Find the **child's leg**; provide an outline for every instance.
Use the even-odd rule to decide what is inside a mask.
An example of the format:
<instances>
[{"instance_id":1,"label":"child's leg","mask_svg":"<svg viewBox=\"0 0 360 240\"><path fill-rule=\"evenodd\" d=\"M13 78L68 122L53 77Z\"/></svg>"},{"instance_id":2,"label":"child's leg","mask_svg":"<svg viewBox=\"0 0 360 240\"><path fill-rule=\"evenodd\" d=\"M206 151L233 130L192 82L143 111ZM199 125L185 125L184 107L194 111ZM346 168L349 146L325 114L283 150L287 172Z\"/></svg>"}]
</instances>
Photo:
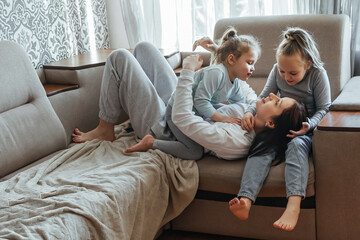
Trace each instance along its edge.
<instances>
[{"instance_id":1,"label":"child's leg","mask_svg":"<svg viewBox=\"0 0 360 240\"><path fill-rule=\"evenodd\" d=\"M171 119L171 112L172 108L168 105L166 112L167 125L176 139L174 140L170 140L156 139L150 135L146 135L140 142L133 146L125 150L125 152L142 152L146 151L150 149L158 149L164 152L172 155L176 157L188 160L199 160L203 156L204 148L200 145L194 141L189 138L178 129Z\"/></svg>"},{"instance_id":2,"label":"child's leg","mask_svg":"<svg viewBox=\"0 0 360 240\"><path fill-rule=\"evenodd\" d=\"M188 160L198 160L202 158L204 152L204 148L200 145L186 136L178 129L174 131L174 127L177 128L172 122L173 126L169 128L173 131L172 132L177 139L172 141L155 139L152 149L158 149L164 152L172 155L176 157ZM168 123L170 126L169 122Z\"/></svg>"},{"instance_id":3,"label":"child's leg","mask_svg":"<svg viewBox=\"0 0 360 240\"><path fill-rule=\"evenodd\" d=\"M124 151L127 153L136 152L145 152L148 150L153 148L153 146L155 139L152 135L148 134L143 137L139 143L135 144L135 145L125 149Z\"/></svg>"},{"instance_id":4,"label":"child's leg","mask_svg":"<svg viewBox=\"0 0 360 240\"><path fill-rule=\"evenodd\" d=\"M302 196L291 196L288 198L288 202L286 208L286 209L282 215L278 220L274 222L273 226L280 229L288 231L292 231L295 227L300 213L300 206L302 198Z\"/></svg>"},{"instance_id":5,"label":"child's leg","mask_svg":"<svg viewBox=\"0 0 360 240\"><path fill-rule=\"evenodd\" d=\"M248 157L243 174L241 182L241 187L238 196L241 196L242 199L235 198L229 202L230 211L236 216L240 219L244 220L247 219L250 210L251 204L245 204L248 203L241 200L241 199L246 200L247 199L254 202L267 176L271 166L272 162L275 157L275 153L268 153L270 154L259 156L252 156Z\"/></svg>"},{"instance_id":6,"label":"child's leg","mask_svg":"<svg viewBox=\"0 0 360 240\"><path fill-rule=\"evenodd\" d=\"M287 206L282 216L274 224L275 227L280 228L284 230L290 231L294 229L296 225L299 216L300 210L301 199L305 197L308 177L309 172L308 157L311 150L312 142L311 136L305 135L303 136L299 136L291 140L288 145L285 155L285 164L286 162L285 171L285 177L288 200Z\"/></svg>"},{"instance_id":7,"label":"child's leg","mask_svg":"<svg viewBox=\"0 0 360 240\"><path fill-rule=\"evenodd\" d=\"M240 199L236 197L229 201L229 207L231 212L237 217L241 220L245 220L248 219L249 214L251 206L253 201L250 199L246 197L241 197Z\"/></svg>"},{"instance_id":8,"label":"child's leg","mask_svg":"<svg viewBox=\"0 0 360 240\"><path fill-rule=\"evenodd\" d=\"M172 155L176 157L188 160L198 160L202 157L204 152L204 148L199 144L188 137L179 130L176 126L171 119L171 113L172 109L171 106L168 106L166 112L167 125L176 139L172 141L166 140L161 140L157 139L155 140L152 149L158 149L162 151Z\"/></svg>"}]
</instances>

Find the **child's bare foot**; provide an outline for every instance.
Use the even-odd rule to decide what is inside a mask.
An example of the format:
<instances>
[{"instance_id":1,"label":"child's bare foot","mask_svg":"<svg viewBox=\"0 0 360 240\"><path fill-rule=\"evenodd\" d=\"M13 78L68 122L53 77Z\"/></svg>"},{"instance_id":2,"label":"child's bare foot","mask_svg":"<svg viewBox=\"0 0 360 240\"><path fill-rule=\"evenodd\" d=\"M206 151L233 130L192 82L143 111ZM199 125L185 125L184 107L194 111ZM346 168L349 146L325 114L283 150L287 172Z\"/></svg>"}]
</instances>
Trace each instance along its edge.
<instances>
[{"instance_id":1,"label":"child's bare foot","mask_svg":"<svg viewBox=\"0 0 360 240\"><path fill-rule=\"evenodd\" d=\"M236 196L235 198L229 201L229 207L231 212L237 217L242 220L244 220L248 219L249 212L252 204L252 201L248 198L243 197L240 199L239 200Z\"/></svg>"},{"instance_id":2,"label":"child's bare foot","mask_svg":"<svg viewBox=\"0 0 360 240\"><path fill-rule=\"evenodd\" d=\"M88 141L95 139L105 140L109 141L113 141L116 139L114 131L114 124L106 122L102 120L100 120L100 122L98 126L94 129L90 131L85 133L80 131L78 128L75 129L73 135L72 133L72 138L73 142L78 143L80 143Z\"/></svg>"},{"instance_id":3,"label":"child's bare foot","mask_svg":"<svg viewBox=\"0 0 360 240\"><path fill-rule=\"evenodd\" d=\"M284 212L280 218L272 225L276 228L277 228L288 231L292 231L295 227L297 223L300 212L300 210L301 196L290 196L288 200L288 203L286 208Z\"/></svg>"},{"instance_id":4,"label":"child's bare foot","mask_svg":"<svg viewBox=\"0 0 360 240\"><path fill-rule=\"evenodd\" d=\"M152 148L153 144L155 140L155 138L151 135L145 135L141 141L135 145L129 148L125 149L126 154L127 153L134 152L144 152Z\"/></svg>"}]
</instances>

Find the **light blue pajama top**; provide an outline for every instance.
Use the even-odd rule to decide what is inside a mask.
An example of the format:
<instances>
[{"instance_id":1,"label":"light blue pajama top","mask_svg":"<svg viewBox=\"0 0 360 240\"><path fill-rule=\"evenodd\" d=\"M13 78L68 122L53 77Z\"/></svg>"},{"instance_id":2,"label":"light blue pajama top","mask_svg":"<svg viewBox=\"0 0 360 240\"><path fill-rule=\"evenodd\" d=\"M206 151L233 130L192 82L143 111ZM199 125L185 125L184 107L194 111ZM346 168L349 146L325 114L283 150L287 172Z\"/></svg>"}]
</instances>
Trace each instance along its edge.
<instances>
[{"instance_id":1,"label":"light blue pajama top","mask_svg":"<svg viewBox=\"0 0 360 240\"><path fill-rule=\"evenodd\" d=\"M224 64L215 64L217 65L212 65L197 71L194 76L194 84L192 88L192 94L194 102L193 110L195 114L204 118L209 118L214 115L216 111L219 107L223 106L225 102L230 103L237 103L237 102L253 104L257 98L255 92L249 93L249 88L247 83L239 79L235 79L233 83L230 81L228 72ZM169 102L172 107L174 100L174 92Z\"/></svg>"}]
</instances>

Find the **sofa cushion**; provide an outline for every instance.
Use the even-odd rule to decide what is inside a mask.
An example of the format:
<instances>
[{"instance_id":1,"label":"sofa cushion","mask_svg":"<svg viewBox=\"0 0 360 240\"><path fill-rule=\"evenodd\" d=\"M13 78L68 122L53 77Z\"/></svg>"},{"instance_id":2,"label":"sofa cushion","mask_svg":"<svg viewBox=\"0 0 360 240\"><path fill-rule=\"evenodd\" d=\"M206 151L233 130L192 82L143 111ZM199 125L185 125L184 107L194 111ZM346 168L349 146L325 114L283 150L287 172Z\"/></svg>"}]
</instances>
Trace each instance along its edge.
<instances>
[{"instance_id":1,"label":"sofa cushion","mask_svg":"<svg viewBox=\"0 0 360 240\"><path fill-rule=\"evenodd\" d=\"M237 195L240 188L241 179L244 168L245 167L246 159L231 161L219 159L211 156L207 156L198 161L199 175L200 177L198 190L230 194ZM282 163L275 166L271 167L269 174L258 196L259 197L286 197L285 180L284 175L285 163ZM309 159L309 176L306 195L308 197L315 195L315 186L314 166L312 158L311 156Z\"/></svg>"},{"instance_id":2,"label":"sofa cushion","mask_svg":"<svg viewBox=\"0 0 360 240\"><path fill-rule=\"evenodd\" d=\"M55 151L66 147L65 132L63 127L59 119L53 109L48 99L35 70L32 65L27 55L20 45L9 41L0 41L0 86L1 84L0 93L0 177L5 175L38 159Z\"/></svg>"},{"instance_id":3,"label":"sofa cushion","mask_svg":"<svg viewBox=\"0 0 360 240\"><path fill-rule=\"evenodd\" d=\"M358 96L358 92L360 88L360 76L356 76L358 77L353 77L345 86L340 94L333 102L330 108L330 110L344 111L360 111L360 99Z\"/></svg>"}]
</instances>

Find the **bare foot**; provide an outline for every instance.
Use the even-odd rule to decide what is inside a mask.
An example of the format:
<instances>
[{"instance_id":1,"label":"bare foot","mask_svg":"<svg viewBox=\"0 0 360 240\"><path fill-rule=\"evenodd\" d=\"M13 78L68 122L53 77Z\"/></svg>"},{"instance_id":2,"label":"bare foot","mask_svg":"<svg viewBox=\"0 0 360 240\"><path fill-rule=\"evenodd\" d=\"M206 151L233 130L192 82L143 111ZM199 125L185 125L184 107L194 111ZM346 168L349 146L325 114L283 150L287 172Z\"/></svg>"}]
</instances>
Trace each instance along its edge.
<instances>
[{"instance_id":1,"label":"bare foot","mask_svg":"<svg viewBox=\"0 0 360 240\"><path fill-rule=\"evenodd\" d=\"M73 135L72 133L72 138L73 142L78 143L80 143L88 141L95 139L105 140L109 141L113 141L116 139L114 131L114 124L106 122L102 120L100 120L100 122L98 126L94 129L90 131L85 133L80 131L78 128L75 129Z\"/></svg>"},{"instance_id":2,"label":"bare foot","mask_svg":"<svg viewBox=\"0 0 360 240\"><path fill-rule=\"evenodd\" d=\"M129 148L125 149L126 154L127 153L136 152L144 152L152 148L153 144L155 140L155 138L151 135L145 135L141 141L135 145Z\"/></svg>"},{"instance_id":3,"label":"bare foot","mask_svg":"<svg viewBox=\"0 0 360 240\"><path fill-rule=\"evenodd\" d=\"M301 196L290 196L288 200L288 203L286 208L280 219L274 222L273 227L288 231L292 231L295 227L297 223L300 212L300 210Z\"/></svg>"},{"instance_id":4,"label":"bare foot","mask_svg":"<svg viewBox=\"0 0 360 240\"><path fill-rule=\"evenodd\" d=\"M231 212L237 217L242 220L244 220L248 219L249 212L252 204L252 202L249 198L243 197L240 199L239 200L236 196L235 198L229 201L229 207Z\"/></svg>"}]
</instances>

